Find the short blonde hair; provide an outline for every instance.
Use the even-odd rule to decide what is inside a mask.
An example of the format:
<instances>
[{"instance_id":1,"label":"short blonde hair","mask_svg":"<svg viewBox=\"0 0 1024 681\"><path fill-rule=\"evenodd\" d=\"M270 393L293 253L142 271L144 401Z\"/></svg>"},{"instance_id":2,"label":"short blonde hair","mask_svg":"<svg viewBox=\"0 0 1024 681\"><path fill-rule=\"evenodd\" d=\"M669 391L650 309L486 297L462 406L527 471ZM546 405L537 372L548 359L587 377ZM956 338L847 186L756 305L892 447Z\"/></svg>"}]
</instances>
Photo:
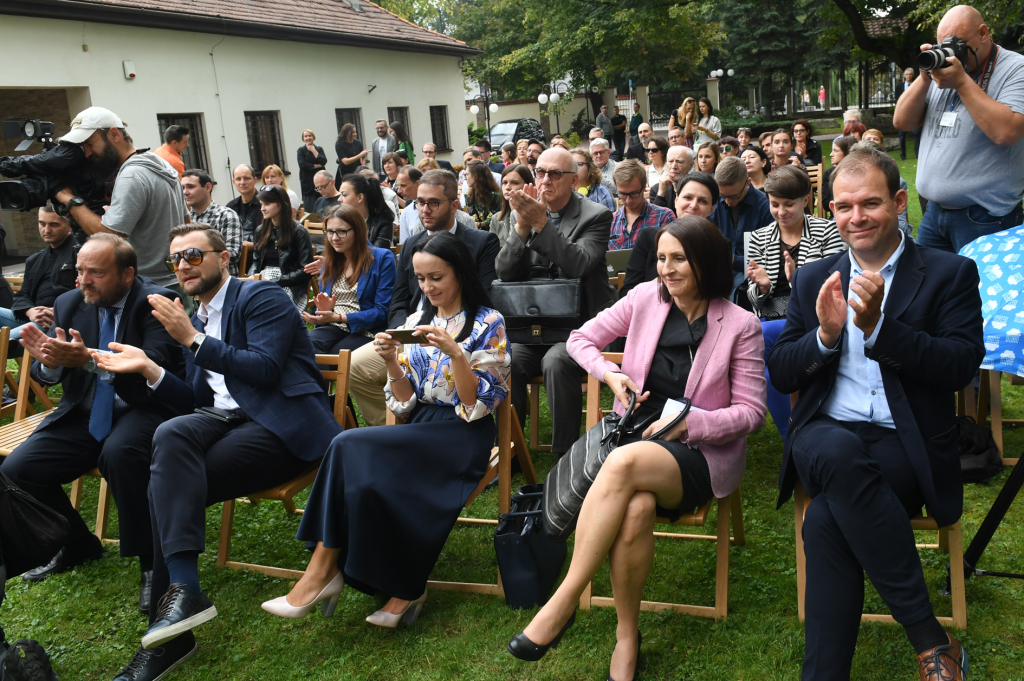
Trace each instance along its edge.
<instances>
[{"instance_id":1,"label":"short blonde hair","mask_svg":"<svg viewBox=\"0 0 1024 681\"><path fill-rule=\"evenodd\" d=\"M440 169L440 167L436 160L432 158L425 158L417 163L416 168L424 172L431 170L436 170Z\"/></svg>"},{"instance_id":2,"label":"short blonde hair","mask_svg":"<svg viewBox=\"0 0 1024 681\"><path fill-rule=\"evenodd\" d=\"M884 134L880 130L876 129L868 129L862 134L862 138L869 134L874 134L879 138L880 142L884 142Z\"/></svg>"},{"instance_id":3,"label":"short blonde hair","mask_svg":"<svg viewBox=\"0 0 1024 681\"><path fill-rule=\"evenodd\" d=\"M275 172L282 177L282 187L286 190L288 190L286 176L281 167L275 164L270 164L264 168L259 179L263 185L269 184L266 180L267 175L272 172Z\"/></svg>"},{"instance_id":4,"label":"short blonde hair","mask_svg":"<svg viewBox=\"0 0 1024 681\"><path fill-rule=\"evenodd\" d=\"M305 133L309 133L312 137L315 142L316 138L315 134L312 130L308 129L303 129L302 133L304 137Z\"/></svg>"}]
</instances>

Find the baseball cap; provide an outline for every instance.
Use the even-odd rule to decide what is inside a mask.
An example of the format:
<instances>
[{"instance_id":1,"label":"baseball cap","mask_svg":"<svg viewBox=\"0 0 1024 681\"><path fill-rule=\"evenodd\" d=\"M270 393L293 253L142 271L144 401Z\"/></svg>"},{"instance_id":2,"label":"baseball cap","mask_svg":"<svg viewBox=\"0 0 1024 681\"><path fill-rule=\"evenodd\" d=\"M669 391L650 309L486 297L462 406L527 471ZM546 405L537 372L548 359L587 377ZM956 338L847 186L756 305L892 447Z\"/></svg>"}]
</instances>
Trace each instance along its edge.
<instances>
[{"instance_id":1,"label":"baseball cap","mask_svg":"<svg viewBox=\"0 0 1024 681\"><path fill-rule=\"evenodd\" d=\"M71 124L71 130L58 141L80 144L84 143L97 130L112 128L124 128L125 124L119 117L110 110L100 107L90 107L77 115Z\"/></svg>"}]
</instances>

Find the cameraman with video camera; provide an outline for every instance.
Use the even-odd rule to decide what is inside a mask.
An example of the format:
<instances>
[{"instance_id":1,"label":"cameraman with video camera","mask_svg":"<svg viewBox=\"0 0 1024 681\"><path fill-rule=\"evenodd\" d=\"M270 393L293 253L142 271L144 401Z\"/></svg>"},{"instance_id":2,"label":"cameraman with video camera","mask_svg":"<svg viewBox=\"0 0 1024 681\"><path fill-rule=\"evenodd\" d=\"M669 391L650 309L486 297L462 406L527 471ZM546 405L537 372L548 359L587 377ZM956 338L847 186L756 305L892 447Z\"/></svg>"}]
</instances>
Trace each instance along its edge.
<instances>
[{"instance_id":1,"label":"cameraman with video camera","mask_svg":"<svg viewBox=\"0 0 1024 681\"><path fill-rule=\"evenodd\" d=\"M106 232L122 236L134 247L138 258L138 273L150 279L155 285L172 289L182 295L182 302L189 306L192 298L182 294L174 275L165 264L167 235L173 227L185 222L186 206L177 172L165 161L146 149L137 150L121 119L111 111L100 107L90 107L76 117L68 134L61 138L61 143L79 144L98 175L104 177L117 173L110 203L102 217L93 212L68 188L57 193L56 200L66 206L77 223L89 235Z\"/></svg>"},{"instance_id":2,"label":"cameraman with video camera","mask_svg":"<svg viewBox=\"0 0 1024 681\"><path fill-rule=\"evenodd\" d=\"M971 6L959 5L946 12L937 29L938 45L922 45L918 61L921 74L897 101L893 122L898 130L911 131L923 126L916 189L929 202L918 231L917 241L920 245L954 252L978 237L1022 224L1024 216L1021 203L1024 187L1024 57L995 44L981 14Z\"/></svg>"}]
</instances>

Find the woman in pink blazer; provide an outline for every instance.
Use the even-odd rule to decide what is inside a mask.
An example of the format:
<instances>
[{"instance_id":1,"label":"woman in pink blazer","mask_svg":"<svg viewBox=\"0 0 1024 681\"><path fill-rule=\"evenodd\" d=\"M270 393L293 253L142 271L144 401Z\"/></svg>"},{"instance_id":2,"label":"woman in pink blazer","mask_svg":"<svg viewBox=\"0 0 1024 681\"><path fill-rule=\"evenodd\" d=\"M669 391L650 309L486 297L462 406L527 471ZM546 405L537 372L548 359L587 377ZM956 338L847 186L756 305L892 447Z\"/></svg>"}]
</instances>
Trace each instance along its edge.
<instances>
[{"instance_id":1,"label":"woman in pink blazer","mask_svg":"<svg viewBox=\"0 0 1024 681\"><path fill-rule=\"evenodd\" d=\"M766 391L761 324L755 316L727 301L732 287L732 247L712 222L698 216L685 216L661 229L656 238L659 278L641 285L570 335L568 352L586 371L610 386L616 396L615 411L621 415L629 401L627 389L637 394L636 424L651 420L643 435L658 431L673 420L671 415L661 416L668 399L691 398L692 412L659 440L625 442L610 454L584 500L577 526L572 561L563 583L526 629L509 642L509 651L519 659L539 660L572 624L578 599L608 555L618 617L617 644L612 657L609 679L628 681L635 671L640 645L638 620L642 589L652 565L654 549L653 529L656 515L674 519L715 497L725 497L739 487L745 466L747 435L765 425ZM622 368L603 359L601 348L622 335L626 337Z\"/></svg>"}]
</instances>

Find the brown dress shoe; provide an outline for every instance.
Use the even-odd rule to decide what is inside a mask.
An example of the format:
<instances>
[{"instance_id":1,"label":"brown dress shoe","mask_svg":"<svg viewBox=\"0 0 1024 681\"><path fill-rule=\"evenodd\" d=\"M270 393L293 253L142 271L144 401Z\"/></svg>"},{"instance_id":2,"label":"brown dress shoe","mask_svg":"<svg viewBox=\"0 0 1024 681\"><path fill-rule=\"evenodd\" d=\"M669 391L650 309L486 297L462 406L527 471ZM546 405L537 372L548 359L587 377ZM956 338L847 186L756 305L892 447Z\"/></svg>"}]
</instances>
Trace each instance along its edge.
<instances>
[{"instance_id":1,"label":"brown dress shoe","mask_svg":"<svg viewBox=\"0 0 1024 681\"><path fill-rule=\"evenodd\" d=\"M947 633L949 644L935 647L920 654L916 658L921 676L921 681L966 681L968 672L968 662L966 652L956 639Z\"/></svg>"}]
</instances>

